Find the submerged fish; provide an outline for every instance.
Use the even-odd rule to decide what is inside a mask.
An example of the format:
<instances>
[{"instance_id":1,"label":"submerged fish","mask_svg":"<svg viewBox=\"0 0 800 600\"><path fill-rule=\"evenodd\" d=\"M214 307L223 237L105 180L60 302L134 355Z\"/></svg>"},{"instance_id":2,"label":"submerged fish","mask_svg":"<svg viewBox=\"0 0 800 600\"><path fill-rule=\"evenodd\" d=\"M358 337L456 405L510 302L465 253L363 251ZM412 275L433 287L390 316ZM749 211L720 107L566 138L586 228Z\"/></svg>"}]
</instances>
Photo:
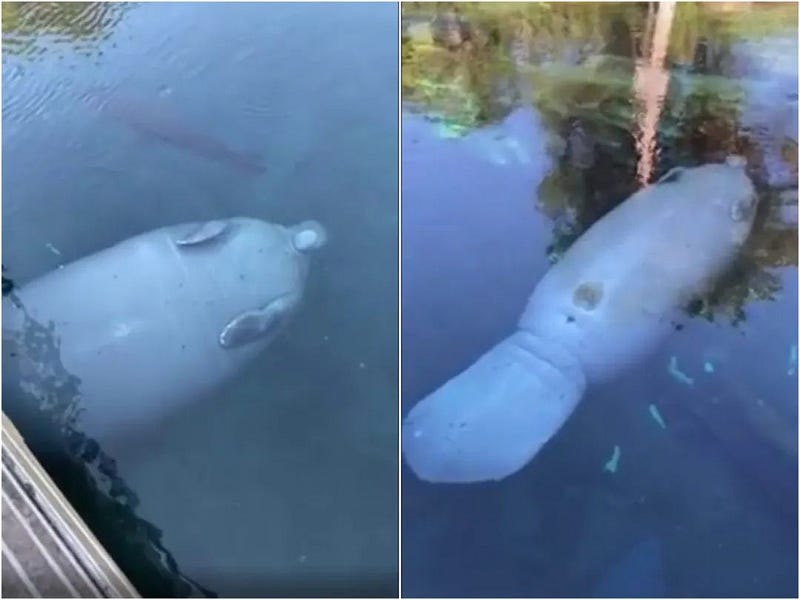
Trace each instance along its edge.
<instances>
[{"instance_id":1,"label":"submerged fish","mask_svg":"<svg viewBox=\"0 0 800 600\"><path fill-rule=\"evenodd\" d=\"M218 139L198 131L167 110L164 106L123 95L114 91L95 88L84 94L82 99L90 106L102 114L111 117L136 131L175 147L228 166L250 175L261 175L266 169L260 156L234 149Z\"/></svg>"}]
</instances>

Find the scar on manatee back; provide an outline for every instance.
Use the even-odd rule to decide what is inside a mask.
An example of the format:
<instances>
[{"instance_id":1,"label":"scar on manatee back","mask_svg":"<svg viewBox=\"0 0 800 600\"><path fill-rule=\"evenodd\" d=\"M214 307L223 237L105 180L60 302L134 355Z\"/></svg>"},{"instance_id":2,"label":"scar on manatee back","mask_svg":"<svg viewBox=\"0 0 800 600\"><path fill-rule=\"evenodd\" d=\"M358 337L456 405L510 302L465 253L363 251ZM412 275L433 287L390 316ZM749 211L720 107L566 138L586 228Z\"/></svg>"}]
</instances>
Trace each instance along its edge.
<instances>
[{"instance_id":1,"label":"scar on manatee back","mask_svg":"<svg viewBox=\"0 0 800 600\"><path fill-rule=\"evenodd\" d=\"M603 293L602 283L596 282L584 282L577 287L573 293L573 304L577 307L587 311L594 310L598 305L602 299Z\"/></svg>"}]
</instances>

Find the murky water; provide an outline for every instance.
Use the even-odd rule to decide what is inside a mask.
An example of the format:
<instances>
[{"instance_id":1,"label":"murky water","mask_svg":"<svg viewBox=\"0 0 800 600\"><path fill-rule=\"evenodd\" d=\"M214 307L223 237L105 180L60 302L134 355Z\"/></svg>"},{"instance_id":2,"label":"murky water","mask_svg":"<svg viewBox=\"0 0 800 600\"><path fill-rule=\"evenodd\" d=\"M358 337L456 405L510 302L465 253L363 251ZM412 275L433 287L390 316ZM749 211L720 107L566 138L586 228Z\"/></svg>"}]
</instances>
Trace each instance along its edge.
<instances>
[{"instance_id":1,"label":"murky water","mask_svg":"<svg viewBox=\"0 0 800 600\"><path fill-rule=\"evenodd\" d=\"M403 594L411 596L731 596L793 596L797 590L797 6L664 4L582 4L405 6L403 12L403 332L403 413L512 332L536 282L577 236L627 196L675 166L718 162L731 152L745 155L761 201L754 232L736 265L711 296L688 307L684 321L654 355L608 385L592 388L565 425L528 467L498 483L460 486L423 484L403 465Z\"/></svg>"},{"instance_id":2,"label":"murky water","mask_svg":"<svg viewBox=\"0 0 800 600\"><path fill-rule=\"evenodd\" d=\"M153 594L173 593L142 563L175 560L181 572L207 590L222 595L314 594L389 595L396 593L397 549L397 47L397 8L391 5L99 4L3 4L3 252L4 274L18 285L136 234L169 224L246 215L286 225L313 218L326 227L330 242L313 257L303 304L291 324L255 363L222 390L171 415L133 445L115 452L117 482L138 496L137 520L93 496L74 468L42 451L41 457L141 591ZM138 555L124 544L135 536L157 537L147 522L162 531L163 549ZM5 410L14 413L27 398L4 391ZM35 421L26 432L35 441ZM83 452L96 461L97 449Z\"/></svg>"}]
</instances>

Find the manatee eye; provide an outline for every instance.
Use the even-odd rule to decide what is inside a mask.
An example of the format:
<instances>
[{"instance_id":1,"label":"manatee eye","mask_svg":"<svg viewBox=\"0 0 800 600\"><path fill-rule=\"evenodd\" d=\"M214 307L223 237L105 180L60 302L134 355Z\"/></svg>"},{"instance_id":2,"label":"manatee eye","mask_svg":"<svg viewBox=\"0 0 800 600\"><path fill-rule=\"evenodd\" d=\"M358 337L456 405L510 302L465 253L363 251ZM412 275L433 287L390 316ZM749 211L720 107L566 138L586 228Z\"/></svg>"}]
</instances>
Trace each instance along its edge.
<instances>
[{"instance_id":1,"label":"manatee eye","mask_svg":"<svg viewBox=\"0 0 800 600\"><path fill-rule=\"evenodd\" d=\"M681 167L676 167L665 174L662 178L658 180L658 183L673 183L679 181L683 173L684 169Z\"/></svg>"}]
</instances>

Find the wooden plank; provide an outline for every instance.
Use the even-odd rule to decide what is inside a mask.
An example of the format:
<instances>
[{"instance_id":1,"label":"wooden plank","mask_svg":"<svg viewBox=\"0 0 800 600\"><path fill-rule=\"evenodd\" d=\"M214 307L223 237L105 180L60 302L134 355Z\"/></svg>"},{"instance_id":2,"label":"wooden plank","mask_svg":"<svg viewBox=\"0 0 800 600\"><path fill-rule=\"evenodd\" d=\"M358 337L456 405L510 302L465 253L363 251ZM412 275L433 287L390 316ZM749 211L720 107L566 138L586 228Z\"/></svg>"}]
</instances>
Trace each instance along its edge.
<instances>
[{"instance_id":1,"label":"wooden plank","mask_svg":"<svg viewBox=\"0 0 800 600\"><path fill-rule=\"evenodd\" d=\"M133 586L55 485L33 455L8 417L3 413L2 428L2 468L3 570L2 597L18 597L135 598L139 597Z\"/></svg>"}]
</instances>

